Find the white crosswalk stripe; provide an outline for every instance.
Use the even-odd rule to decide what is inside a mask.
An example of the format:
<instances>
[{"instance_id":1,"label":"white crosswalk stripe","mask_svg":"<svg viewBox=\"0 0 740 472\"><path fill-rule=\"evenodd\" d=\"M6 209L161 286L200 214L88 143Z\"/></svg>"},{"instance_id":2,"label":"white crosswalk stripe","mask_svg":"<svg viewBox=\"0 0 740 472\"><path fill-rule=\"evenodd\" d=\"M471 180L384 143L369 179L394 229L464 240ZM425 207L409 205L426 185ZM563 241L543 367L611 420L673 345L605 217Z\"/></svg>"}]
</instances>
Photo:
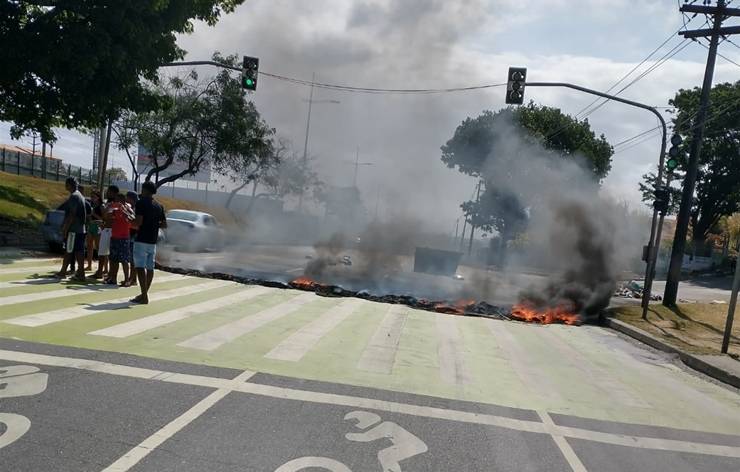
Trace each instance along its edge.
<instances>
[{"instance_id":1,"label":"white crosswalk stripe","mask_svg":"<svg viewBox=\"0 0 740 472\"><path fill-rule=\"evenodd\" d=\"M34 314L8 319L3 323L29 327L36 327L58 322L70 320L102 313L108 311L131 307L133 303L129 301L131 294L127 297L82 305L47 312ZM149 301L153 302L190 295L203 291L221 287L234 283L222 281L213 281L204 283L177 288L160 292L154 292L149 295Z\"/></svg>"},{"instance_id":2,"label":"white crosswalk stripe","mask_svg":"<svg viewBox=\"0 0 740 472\"><path fill-rule=\"evenodd\" d=\"M366 302L359 299L347 299L325 313L294 333L269 352L265 357L272 359L296 362L301 360L309 351L313 349L320 340L354 312L360 306Z\"/></svg>"},{"instance_id":3,"label":"white crosswalk stripe","mask_svg":"<svg viewBox=\"0 0 740 472\"><path fill-rule=\"evenodd\" d=\"M471 383L471 376L464 359L464 344L457 323L458 318L454 316L436 316L435 321L439 341L438 352L441 379L446 383L454 385L461 385Z\"/></svg>"},{"instance_id":4,"label":"white crosswalk stripe","mask_svg":"<svg viewBox=\"0 0 740 472\"><path fill-rule=\"evenodd\" d=\"M311 293L299 295L288 301L235 321L189 339L178 344L178 346L202 350L212 351L273 321L294 313L306 304L318 300L317 296Z\"/></svg>"},{"instance_id":5,"label":"white crosswalk stripe","mask_svg":"<svg viewBox=\"0 0 740 472\"><path fill-rule=\"evenodd\" d=\"M362 354L357 366L359 370L386 374L390 374L392 371L401 336L402 331L407 319L409 310L406 306L392 305L388 310L378 329L375 332L368 345Z\"/></svg>"},{"instance_id":6,"label":"white crosswalk stripe","mask_svg":"<svg viewBox=\"0 0 740 472\"><path fill-rule=\"evenodd\" d=\"M237 293L233 293L217 298L185 307L179 308L123 323L88 333L92 335L123 338L139 334L155 328L169 324L194 316L212 312L216 310L235 305L239 303L259 296L269 292L269 287L253 287Z\"/></svg>"},{"instance_id":7,"label":"white crosswalk stripe","mask_svg":"<svg viewBox=\"0 0 740 472\"><path fill-rule=\"evenodd\" d=\"M53 284L60 283L60 279L56 278L38 278L30 279L26 278L22 279L4 282L0 282L0 289L7 289L23 287L34 286L40 286Z\"/></svg>"},{"instance_id":8,"label":"white crosswalk stripe","mask_svg":"<svg viewBox=\"0 0 740 472\"><path fill-rule=\"evenodd\" d=\"M0 295L0 306L32 302L51 299L90 294L99 293L103 290L114 290L119 287L115 285L93 284L95 285L77 285L57 290L7 296ZM158 281L163 282L175 279L182 278L182 276L170 275L159 277Z\"/></svg>"},{"instance_id":9,"label":"white crosswalk stripe","mask_svg":"<svg viewBox=\"0 0 740 472\"><path fill-rule=\"evenodd\" d=\"M22 267L18 267L14 266L10 267L0 267L0 276L5 275L23 274L46 273L50 273L56 271L60 269L60 265L40 265L42 266Z\"/></svg>"}]
</instances>

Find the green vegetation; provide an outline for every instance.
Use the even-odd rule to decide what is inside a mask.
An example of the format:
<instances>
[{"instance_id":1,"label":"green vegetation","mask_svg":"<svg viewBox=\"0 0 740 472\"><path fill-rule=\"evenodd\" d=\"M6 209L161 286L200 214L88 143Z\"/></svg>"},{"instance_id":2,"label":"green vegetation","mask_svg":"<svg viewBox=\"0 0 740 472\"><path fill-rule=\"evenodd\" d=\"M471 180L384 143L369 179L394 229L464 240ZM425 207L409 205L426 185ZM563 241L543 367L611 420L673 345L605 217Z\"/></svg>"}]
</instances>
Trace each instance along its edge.
<instances>
[{"instance_id":1,"label":"green vegetation","mask_svg":"<svg viewBox=\"0 0 740 472\"><path fill-rule=\"evenodd\" d=\"M50 181L28 176L18 176L0 171L0 219L10 220L15 223L34 225L42 222L47 210L56 208L68 197L63 182ZM212 208L198 203L160 196L156 198L168 209L177 208L211 213L224 224L229 225L236 224L233 216L225 209Z\"/></svg>"},{"instance_id":2,"label":"green vegetation","mask_svg":"<svg viewBox=\"0 0 740 472\"><path fill-rule=\"evenodd\" d=\"M726 303L711 304L703 303L686 303L669 308L659 304L651 304L647 321L641 319L642 311L641 306L625 306L611 309L609 313L617 319L639 328L685 351L700 354L718 354L721 346L721 341L728 308ZM729 352L734 355L740 355L740 325L736 322L732 334Z\"/></svg>"}]
</instances>

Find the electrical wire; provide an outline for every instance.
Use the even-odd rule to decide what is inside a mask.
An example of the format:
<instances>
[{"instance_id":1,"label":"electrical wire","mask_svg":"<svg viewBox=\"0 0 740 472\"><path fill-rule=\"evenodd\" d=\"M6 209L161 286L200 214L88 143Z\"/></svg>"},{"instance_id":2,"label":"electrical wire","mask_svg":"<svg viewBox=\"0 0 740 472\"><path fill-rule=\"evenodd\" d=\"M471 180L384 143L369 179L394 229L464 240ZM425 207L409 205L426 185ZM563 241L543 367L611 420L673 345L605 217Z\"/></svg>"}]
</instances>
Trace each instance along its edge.
<instances>
[{"instance_id":1,"label":"electrical wire","mask_svg":"<svg viewBox=\"0 0 740 472\"><path fill-rule=\"evenodd\" d=\"M264 76L294 84L306 86L312 86L317 88L345 92L373 94L433 94L462 92L493 88L506 86L506 83L488 84L473 86L459 87L436 89L395 89L375 88L359 87L343 85L323 83L293 78L262 71L258 73Z\"/></svg>"},{"instance_id":2,"label":"electrical wire","mask_svg":"<svg viewBox=\"0 0 740 472\"><path fill-rule=\"evenodd\" d=\"M740 63L736 62L733 60L725 56L718 52L717 51L717 56L718 56L726 61L739 67L740 67ZM694 42L695 41L706 49L708 50L711 49L698 38L694 38ZM728 41L727 37L721 42Z\"/></svg>"}]
</instances>

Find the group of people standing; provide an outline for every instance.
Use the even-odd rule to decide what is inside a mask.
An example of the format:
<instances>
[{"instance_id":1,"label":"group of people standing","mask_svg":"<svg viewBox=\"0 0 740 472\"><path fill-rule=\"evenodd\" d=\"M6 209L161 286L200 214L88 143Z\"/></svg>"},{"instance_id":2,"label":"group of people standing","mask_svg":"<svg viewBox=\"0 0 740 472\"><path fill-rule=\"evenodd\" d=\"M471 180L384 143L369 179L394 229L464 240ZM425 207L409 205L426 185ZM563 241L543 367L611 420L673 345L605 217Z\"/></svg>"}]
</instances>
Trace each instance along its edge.
<instances>
[{"instance_id":1,"label":"group of people standing","mask_svg":"<svg viewBox=\"0 0 740 472\"><path fill-rule=\"evenodd\" d=\"M70 268L74 274L71 280L81 282L86 280L85 270L91 271L94 251L98 253L98 269L91 277L109 285L118 285L119 269L124 273L119 286L129 287L138 283L142 293L133 299L133 303L149 303L148 292L153 279L157 242L160 228L166 228L165 210L153 197L156 193L156 186L151 182L142 183L141 195L129 191L124 195L116 185L110 185L105 192L105 199L94 189L88 199L84 197L82 188L74 178L68 178L65 185L71 196L58 208L66 213L62 229L66 249L62 267L57 276L65 279Z\"/></svg>"}]
</instances>

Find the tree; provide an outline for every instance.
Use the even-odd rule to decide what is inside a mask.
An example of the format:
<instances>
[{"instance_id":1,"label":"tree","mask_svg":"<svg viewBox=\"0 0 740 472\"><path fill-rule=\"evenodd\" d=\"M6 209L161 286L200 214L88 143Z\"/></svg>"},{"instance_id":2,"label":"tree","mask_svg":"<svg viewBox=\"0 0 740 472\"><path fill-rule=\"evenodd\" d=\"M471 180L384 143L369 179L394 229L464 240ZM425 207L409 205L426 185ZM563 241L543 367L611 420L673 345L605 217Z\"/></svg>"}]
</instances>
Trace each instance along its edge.
<instances>
[{"instance_id":1,"label":"tree","mask_svg":"<svg viewBox=\"0 0 740 472\"><path fill-rule=\"evenodd\" d=\"M267 126L241 86L240 80L223 70L208 82L200 81L197 72L191 71L186 77L175 77L155 85L155 93L161 97L162 107L152 112L130 114L124 128L133 130L140 148L145 149L151 162L144 179L154 181L158 187L209 168L225 174L235 170L243 176L253 164L269 155L273 130ZM234 64L237 60L236 56L224 57L215 52L213 60Z\"/></svg>"},{"instance_id":2,"label":"tree","mask_svg":"<svg viewBox=\"0 0 740 472\"><path fill-rule=\"evenodd\" d=\"M39 132L44 142L54 142L52 127L98 127L124 109L144 110L156 107L156 98L144 84L144 80L157 81L157 70L163 64L182 58L185 52L176 45L177 34L192 32L194 19L214 25L221 15L232 11L244 0L111 1L68 0L0 1L0 87L0 120L14 122L11 133L15 139L29 129Z\"/></svg>"},{"instance_id":3,"label":"tree","mask_svg":"<svg viewBox=\"0 0 740 472\"><path fill-rule=\"evenodd\" d=\"M700 162L696 186L696 191L691 212L692 238L692 247L699 251L705 251L707 237L723 216L727 216L740 210L740 141L740 81L736 82L717 84L711 91ZM682 151L688 153L693 135L694 117L697 113L701 91L699 87L689 90L681 89L669 103L676 108L673 120L674 131L683 137ZM643 194L643 201L652 203L652 192L655 176L652 172L644 176L640 188ZM685 160L683 161L674 179L683 181ZM677 206L680 202L680 190L675 194L673 211L677 211Z\"/></svg>"},{"instance_id":4,"label":"tree","mask_svg":"<svg viewBox=\"0 0 740 472\"><path fill-rule=\"evenodd\" d=\"M502 254L508 242L514 239L526 228L529 211L519 193L503 189L492 183L487 174L490 165L503 157L499 154L509 152L501 141L505 139L496 130L497 126L511 125L520 130L527 142L540 144L552 158L576 160L599 182L606 176L611 168L612 147L602 135L597 137L586 120L580 121L562 113L559 109L537 105L530 102L527 106L515 108L510 107L494 112L486 110L476 118L468 118L459 125L453 136L442 148L442 160L449 168L457 168L463 173L482 179L483 188L480 198L462 203L463 210L470 223L488 232L495 230L500 234ZM499 166L496 171L506 173L519 172L509 166ZM537 189L523 189L531 193Z\"/></svg>"}]
</instances>

